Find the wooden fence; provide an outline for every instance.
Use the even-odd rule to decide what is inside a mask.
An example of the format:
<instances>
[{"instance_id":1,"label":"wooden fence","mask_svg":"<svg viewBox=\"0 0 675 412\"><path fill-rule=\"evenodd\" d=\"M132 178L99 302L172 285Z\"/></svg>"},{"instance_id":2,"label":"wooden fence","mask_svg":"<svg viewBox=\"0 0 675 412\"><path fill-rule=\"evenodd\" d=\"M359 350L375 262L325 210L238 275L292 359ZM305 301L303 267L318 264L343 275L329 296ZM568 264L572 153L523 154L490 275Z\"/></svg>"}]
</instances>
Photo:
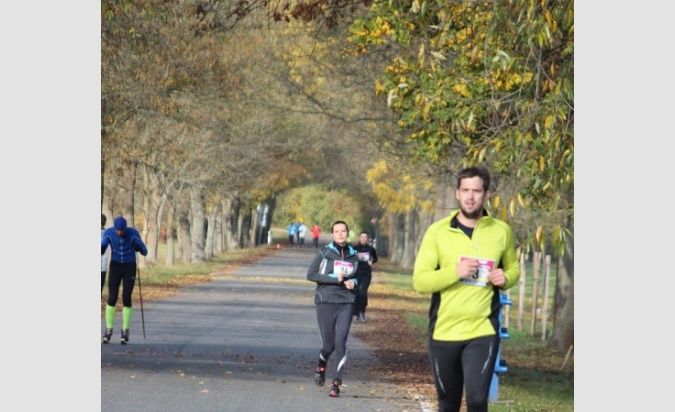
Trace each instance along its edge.
<instances>
[{"instance_id":1,"label":"wooden fence","mask_svg":"<svg viewBox=\"0 0 675 412\"><path fill-rule=\"evenodd\" d=\"M532 252L530 262L524 253L520 257L520 277L519 284L506 292L512 300L512 308L505 306L502 314L503 326L509 327L510 317L517 307L515 329L519 331L527 331L532 336L539 335L542 340L546 340L551 331L553 304L553 297L555 286L555 274L551 270L552 255L544 255L540 252ZM517 296L514 295L517 290Z\"/></svg>"}]
</instances>

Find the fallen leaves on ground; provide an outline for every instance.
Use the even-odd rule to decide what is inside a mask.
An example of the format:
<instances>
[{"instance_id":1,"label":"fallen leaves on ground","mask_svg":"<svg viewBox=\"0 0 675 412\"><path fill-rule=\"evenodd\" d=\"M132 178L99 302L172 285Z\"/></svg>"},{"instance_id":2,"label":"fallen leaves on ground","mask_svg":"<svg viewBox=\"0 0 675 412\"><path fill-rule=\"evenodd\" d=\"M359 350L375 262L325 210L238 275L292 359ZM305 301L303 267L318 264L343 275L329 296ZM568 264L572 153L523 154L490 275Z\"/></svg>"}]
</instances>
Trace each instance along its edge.
<instances>
[{"instance_id":1,"label":"fallen leaves on ground","mask_svg":"<svg viewBox=\"0 0 675 412\"><path fill-rule=\"evenodd\" d=\"M370 289L366 323L356 323L352 329L352 333L374 348L376 356L380 362L373 367L375 374L406 389L412 397L420 395L431 403L435 402L436 395L423 336L410 325L406 318L407 314L413 312L425 314L424 304L428 304L425 297L419 295L414 292L382 285L376 272Z\"/></svg>"}]
</instances>

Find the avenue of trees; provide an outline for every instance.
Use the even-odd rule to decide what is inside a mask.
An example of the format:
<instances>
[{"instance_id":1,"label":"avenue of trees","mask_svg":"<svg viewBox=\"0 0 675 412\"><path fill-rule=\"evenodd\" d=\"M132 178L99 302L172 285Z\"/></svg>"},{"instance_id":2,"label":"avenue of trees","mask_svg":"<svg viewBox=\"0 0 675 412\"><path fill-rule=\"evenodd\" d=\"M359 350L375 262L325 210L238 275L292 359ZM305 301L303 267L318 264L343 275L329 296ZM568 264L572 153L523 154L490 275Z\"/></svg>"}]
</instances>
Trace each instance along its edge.
<instances>
[{"instance_id":1,"label":"avenue of trees","mask_svg":"<svg viewBox=\"0 0 675 412\"><path fill-rule=\"evenodd\" d=\"M255 243L259 222L256 206L263 203L270 205L271 222L284 228L288 222L275 220L275 207L284 208L283 218L290 218L292 208L276 204L292 189L315 185L330 193L348 193L361 217L378 216L379 244L393 261L410 269L426 226L454 207L454 173L466 165L482 164L490 168L495 178L489 211L513 225L522 252L542 251L559 257L552 345L565 348L573 341L573 152L574 103L573 98L573 2L516 0L500 2L430 1L213 1L103 1L102 8L102 209L105 214L133 216L149 247L148 263L156 262L160 237L170 246L165 263L202 261L222 251Z\"/></svg>"}]
</instances>

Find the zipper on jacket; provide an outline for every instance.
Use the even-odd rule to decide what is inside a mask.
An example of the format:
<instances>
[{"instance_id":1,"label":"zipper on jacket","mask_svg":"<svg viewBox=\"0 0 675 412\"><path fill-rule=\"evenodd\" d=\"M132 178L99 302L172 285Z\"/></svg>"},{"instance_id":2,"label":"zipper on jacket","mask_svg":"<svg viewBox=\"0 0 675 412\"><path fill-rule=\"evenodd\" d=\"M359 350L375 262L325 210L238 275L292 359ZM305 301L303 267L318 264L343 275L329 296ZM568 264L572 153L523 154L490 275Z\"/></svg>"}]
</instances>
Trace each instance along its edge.
<instances>
[{"instance_id":1,"label":"zipper on jacket","mask_svg":"<svg viewBox=\"0 0 675 412\"><path fill-rule=\"evenodd\" d=\"M479 258L477 236L476 237L478 227L485 216L481 216L477 221L473 229L471 238L464 231L459 228L451 226L449 229L460 233L468 239L470 243L474 253L474 258Z\"/></svg>"}]
</instances>

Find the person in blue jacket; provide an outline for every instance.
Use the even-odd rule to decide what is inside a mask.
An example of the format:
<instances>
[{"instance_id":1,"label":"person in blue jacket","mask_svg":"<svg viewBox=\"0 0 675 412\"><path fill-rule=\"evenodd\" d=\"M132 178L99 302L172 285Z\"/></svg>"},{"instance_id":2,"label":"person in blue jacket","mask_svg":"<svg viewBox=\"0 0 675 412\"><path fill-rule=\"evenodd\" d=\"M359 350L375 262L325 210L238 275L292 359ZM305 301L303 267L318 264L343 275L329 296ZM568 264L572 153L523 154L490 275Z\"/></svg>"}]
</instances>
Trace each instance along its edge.
<instances>
[{"instance_id":1,"label":"person in blue jacket","mask_svg":"<svg viewBox=\"0 0 675 412\"><path fill-rule=\"evenodd\" d=\"M105 314L106 328L102 340L104 344L108 344L112 336L115 313L115 306L117 302L120 284L123 284L122 296L123 304L122 317L121 344L127 344L129 340L129 329L132 313L132 293L136 276L136 252L140 252L143 256L147 256L147 249L138 231L132 227L128 227L125 217L119 216L114 219L114 226L106 229L102 236L101 247L101 254L104 254L109 245L111 249L110 264L108 274L108 283L109 291Z\"/></svg>"},{"instance_id":2,"label":"person in blue jacket","mask_svg":"<svg viewBox=\"0 0 675 412\"><path fill-rule=\"evenodd\" d=\"M288 239L288 243L289 247L293 247L294 242L297 232L297 228L296 223L292 222L287 226Z\"/></svg>"}]
</instances>

